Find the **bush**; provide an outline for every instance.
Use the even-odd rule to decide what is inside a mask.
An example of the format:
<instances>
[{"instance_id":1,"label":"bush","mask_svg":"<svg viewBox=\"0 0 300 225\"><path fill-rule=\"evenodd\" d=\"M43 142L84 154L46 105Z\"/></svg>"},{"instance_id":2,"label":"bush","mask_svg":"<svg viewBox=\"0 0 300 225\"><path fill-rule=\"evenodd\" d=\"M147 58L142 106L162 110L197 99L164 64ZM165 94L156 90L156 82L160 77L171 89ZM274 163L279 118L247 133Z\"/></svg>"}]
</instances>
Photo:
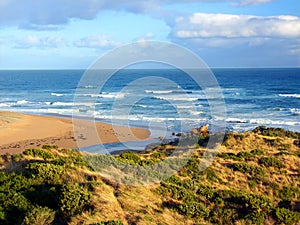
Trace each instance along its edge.
<instances>
[{"instance_id":1,"label":"bush","mask_svg":"<svg viewBox=\"0 0 300 225\"><path fill-rule=\"evenodd\" d=\"M194 201L189 202L185 203L179 205L177 209L179 213L188 217L189 218L193 218L197 217L198 218L206 218L209 216L210 210L205 206L202 203Z\"/></svg>"},{"instance_id":2,"label":"bush","mask_svg":"<svg viewBox=\"0 0 300 225\"><path fill-rule=\"evenodd\" d=\"M233 169L237 171L239 171L243 173L248 174L252 176L256 176L258 175L262 176L265 175L266 171L263 168L256 166L245 163L237 163L233 165Z\"/></svg>"},{"instance_id":3,"label":"bush","mask_svg":"<svg viewBox=\"0 0 300 225\"><path fill-rule=\"evenodd\" d=\"M224 200L225 198L225 202L230 202L241 205L244 208L250 210L258 210L269 211L272 207L272 203L270 199L265 196L256 194L253 194L246 191L242 191L222 190L224 191L220 192L220 195Z\"/></svg>"},{"instance_id":4,"label":"bush","mask_svg":"<svg viewBox=\"0 0 300 225\"><path fill-rule=\"evenodd\" d=\"M276 218L281 222L287 225L291 225L295 224L300 221L300 213L291 211L287 209L283 208L276 208L275 211Z\"/></svg>"},{"instance_id":5,"label":"bush","mask_svg":"<svg viewBox=\"0 0 300 225\"><path fill-rule=\"evenodd\" d=\"M264 126L261 126L257 127L251 132L261 134L265 136L276 137L287 137L297 139L297 138L300 139L300 133L297 132L287 131L285 129L281 128L267 128Z\"/></svg>"},{"instance_id":6,"label":"bush","mask_svg":"<svg viewBox=\"0 0 300 225\"><path fill-rule=\"evenodd\" d=\"M264 155L265 153L263 150L259 149L255 149L250 152L250 153L254 155Z\"/></svg>"},{"instance_id":7,"label":"bush","mask_svg":"<svg viewBox=\"0 0 300 225\"><path fill-rule=\"evenodd\" d=\"M55 165L50 163L32 163L28 165L27 166L26 168L30 174L32 178L37 179L37 180L48 184L59 183L61 182L61 179L60 179L64 172L64 167L59 165Z\"/></svg>"},{"instance_id":8,"label":"bush","mask_svg":"<svg viewBox=\"0 0 300 225\"><path fill-rule=\"evenodd\" d=\"M125 225L119 220L112 220L108 221L102 222L91 224L89 225Z\"/></svg>"},{"instance_id":9,"label":"bush","mask_svg":"<svg viewBox=\"0 0 300 225\"><path fill-rule=\"evenodd\" d=\"M88 204L89 203L91 198L91 194L85 189L81 187L77 184L64 184L61 189L61 192L59 198L59 209L62 214L66 217L70 217L77 214L81 213Z\"/></svg>"},{"instance_id":10,"label":"bush","mask_svg":"<svg viewBox=\"0 0 300 225\"><path fill-rule=\"evenodd\" d=\"M295 198L299 198L300 196L299 197L300 190L296 187L291 186L289 187L284 187L280 190L279 191L279 197L284 200L291 200Z\"/></svg>"},{"instance_id":11,"label":"bush","mask_svg":"<svg viewBox=\"0 0 300 225\"><path fill-rule=\"evenodd\" d=\"M253 212L249 214L247 214L244 218L244 219L246 222L246 224L251 224L251 225L253 224L260 225L264 224L264 222L266 218L267 214L263 211L259 212L255 211L256 212Z\"/></svg>"},{"instance_id":12,"label":"bush","mask_svg":"<svg viewBox=\"0 0 300 225\"><path fill-rule=\"evenodd\" d=\"M248 160L254 156L250 153L248 152L239 152L237 155L237 157L247 160Z\"/></svg>"},{"instance_id":13,"label":"bush","mask_svg":"<svg viewBox=\"0 0 300 225\"><path fill-rule=\"evenodd\" d=\"M219 208L211 212L209 220L210 222L222 225L234 224L234 223L238 218L238 213L236 209Z\"/></svg>"},{"instance_id":14,"label":"bush","mask_svg":"<svg viewBox=\"0 0 300 225\"><path fill-rule=\"evenodd\" d=\"M53 157L53 155L49 152L44 150L38 149L26 149L23 153L24 155L28 155L33 157L37 157L45 159L52 159Z\"/></svg>"},{"instance_id":15,"label":"bush","mask_svg":"<svg viewBox=\"0 0 300 225\"><path fill-rule=\"evenodd\" d=\"M55 217L55 212L52 210L46 207L42 207L38 206L36 208L35 206L32 210L28 211L24 219L22 224L25 225L51 225Z\"/></svg>"},{"instance_id":16,"label":"bush","mask_svg":"<svg viewBox=\"0 0 300 225\"><path fill-rule=\"evenodd\" d=\"M42 149L48 149L48 150L52 149L56 149L59 147L56 145L52 145L46 144L42 146Z\"/></svg>"},{"instance_id":17,"label":"bush","mask_svg":"<svg viewBox=\"0 0 300 225\"><path fill-rule=\"evenodd\" d=\"M126 163L133 164L138 164L140 160L139 156L135 153L130 151L125 151L127 152L124 152L117 157L122 161Z\"/></svg>"},{"instance_id":18,"label":"bush","mask_svg":"<svg viewBox=\"0 0 300 225\"><path fill-rule=\"evenodd\" d=\"M242 160L241 159L241 158L237 156L233 153L221 153L217 155L219 156L218 157L228 160L228 159L238 161Z\"/></svg>"},{"instance_id":19,"label":"bush","mask_svg":"<svg viewBox=\"0 0 300 225\"><path fill-rule=\"evenodd\" d=\"M286 168L286 166L279 160L276 158L270 157L268 158L261 158L260 160L260 164L265 166L268 167L272 167L280 169L282 168Z\"/></svg>"}]
</instances>

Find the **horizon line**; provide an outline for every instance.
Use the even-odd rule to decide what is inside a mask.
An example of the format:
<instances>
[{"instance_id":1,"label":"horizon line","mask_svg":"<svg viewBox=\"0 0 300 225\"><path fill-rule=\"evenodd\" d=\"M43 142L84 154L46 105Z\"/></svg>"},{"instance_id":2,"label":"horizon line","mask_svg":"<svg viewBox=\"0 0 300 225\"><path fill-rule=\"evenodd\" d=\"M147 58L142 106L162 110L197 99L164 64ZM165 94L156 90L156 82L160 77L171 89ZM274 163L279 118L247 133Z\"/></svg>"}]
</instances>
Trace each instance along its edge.
<instances>
[{"instance_id":1,"label":"horizon line","mask_svg":"<svg viewBox=\"0 0 300 225\"><path fill-rule=\"evenodd\" d=\"M205 69L248 69L291 69L295 68L294 69L300 68L300 66L279 66L275 67L269 66L265 66L267 67L212 67L202 68ZM0 71L30 71L37 70L35 71L42 70L88 70L88 68L84 69L85 68L0 68ZM177 69L181 69L179 68L153 68L147 67L149 68L121 68L119 69L130 70L150 70L157 69L164 70ZM104 68L108 70L113 69L117 69L115 68ZM183 68L186 69L196 69L194 68ZM198 69L200 68L195 68Z\"/></svg>"}]
</instances>

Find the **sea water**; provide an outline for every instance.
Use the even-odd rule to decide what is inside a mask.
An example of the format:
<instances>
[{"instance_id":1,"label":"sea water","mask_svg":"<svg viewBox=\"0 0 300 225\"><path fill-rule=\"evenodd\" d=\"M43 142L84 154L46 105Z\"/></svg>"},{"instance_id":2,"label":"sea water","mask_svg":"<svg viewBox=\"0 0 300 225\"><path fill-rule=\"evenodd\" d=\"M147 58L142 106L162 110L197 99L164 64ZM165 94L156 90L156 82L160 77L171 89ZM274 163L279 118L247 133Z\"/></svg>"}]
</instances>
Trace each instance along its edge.
<instances>
[{"instance_id":1,"label":"sea water","mask_svg":"<svg viewBox=\"0 0 300 225\"><path fill-rule=\"evenodd\" d=\"M75 115L87 119L97 120L110 123L116 120L118 124L149 128L151 126L171 131L181 131L180 123L184 120L187 129L200 126L206 123L213 124L217 118L213 118L211 114L211 101L205 96L205 91L214 91L219 86L209 87L203 86L201 87L180 69L123 69L112 75L100 88L98 82L91 81L84 86L80 86L79 82L85 71L81 70L0 70L0 110L45 115L68 117ZM294 68L230 69L212 69L223 94L226 112L221 119L225 121L228 130L245 131L261 125L284 128L295 131L300 131L300 68ZM151 85L146 83L132 82L143 77L152 77L154 81ZM162 77L173 82L155 82L156 77ZM74 102L74 96L79 93L83 95ZM101 77L101 71L98 70L96 79ZM134 96L134 101L130 103L130 96Z\"/></svg>"}]
</instances>

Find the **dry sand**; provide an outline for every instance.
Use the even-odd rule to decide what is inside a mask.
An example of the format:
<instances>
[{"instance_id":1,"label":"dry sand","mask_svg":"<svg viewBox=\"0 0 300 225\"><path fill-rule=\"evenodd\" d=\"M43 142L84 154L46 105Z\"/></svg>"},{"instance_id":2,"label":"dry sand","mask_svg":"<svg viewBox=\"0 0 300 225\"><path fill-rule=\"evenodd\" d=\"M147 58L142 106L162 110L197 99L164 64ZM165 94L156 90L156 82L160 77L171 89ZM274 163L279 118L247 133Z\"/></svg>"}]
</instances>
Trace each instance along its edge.
<instances>
[{"instance_id":1,"label":"dry sand","mask_svg":"<svg viewBox=\"0 0 300 225\"><path fill-rule=\"evenodd\" d=\"M73 124L71 119L45 116L30 115L10 112L0 111L0 154L8 153L13 154L20 153L24 150L30 148L41 147L45 144L57 145L62 148L74 148L87 146L124 141L134 141L148 139L150 134L148 130L137 128L130 128L118 126L113 126L109 124L99 122L95 123L88 121L80 120L76 120L77 127L75 135ZM97 129L97 133L92 131Z\"/></svg>"}]
</instances>

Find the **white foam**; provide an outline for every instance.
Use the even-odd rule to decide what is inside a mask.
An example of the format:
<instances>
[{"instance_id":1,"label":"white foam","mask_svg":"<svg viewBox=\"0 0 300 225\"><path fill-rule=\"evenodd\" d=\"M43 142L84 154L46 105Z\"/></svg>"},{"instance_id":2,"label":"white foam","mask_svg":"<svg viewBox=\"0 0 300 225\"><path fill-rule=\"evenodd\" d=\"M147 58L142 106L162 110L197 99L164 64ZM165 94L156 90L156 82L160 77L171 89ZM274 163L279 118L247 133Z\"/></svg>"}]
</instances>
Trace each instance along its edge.
<instances>
[{"instance_id":1,"label":"white foam","mask_svg":"<svg viewBox=\"0 0 300 225\"><path fill-rule=\"evenodd\" d=\"M183 97L167 96L154 96L154 98L162 100L171 101L197 101L198 99L199 98L193 97Z\"/></svg>"},{"instance_id":2,"label":"white foam","mask_svg":"<svg viewBox=\"0 0 300 225\"><path fill-rule=\"evenodd\" d=\"M118 99L123 98L125 97L125 93L103 93L99 94L77 94L77 96L89 97L94 98L103 98L114 99L114 98Z\"/></svg>"},{"instance_id":3,"label":"white foam","mask_svg":"<svg viewBox=\"0 0 300 225\"><path fill-rule=\"evenodd\" d=\"M53 93L55 92L51 93L52 96L56 96L59 97L64 96L64 94L58 93Z\"/></svg>"},{"instance_id":4,"label":"white foam","mask_svg":"<svg viewBox=\"0 0 300 225\"><path fill-rule=\"evenodd\" d=\"M283 97L296 98L300 98L300 94L279 94L279 96Z\"/></svg>"},{"instance_id":5,"label":"white foam","mask_svg":"<svg viewBox=\"0 0 300 225\"><path fill-rule=\"evenodd\" d=\"M236 118L228 118L227 117L226 122L231 123L247 123L250 121L246 119Z\"/></svg>"},{"instance_id":6,"label":"white foam","mask_svg":"<svg viewBox=\"0 0 300 225\"><path fill-rule=\"evenodd\" d=\"M11 103L0 103L0 107L10 107L14 104Z\"/></svg>"},{"instance_id":7,"label":"white foam","mask_svg":"<svg viewBox=\"0 0 300 225\"><path fill-rule=\"evenodd\" d=\"M166 94L171 93L174 91L170 90L145 90L146 93L161 94Z\"/></svg>"},{"instance_id":8,"label":"white foam","mask_svg":"<svg viewBox=\"0 0 300 225\"><path fill-rule=\"evenodd\" d=\"M300 115L300 109L298 108L291 108L289 109L292 114L295 115Z\"/></svg>"},{"instance_id":9,"label":"white foam","mask_svg":"<svg viewBox=\"0 0 300 225\"><path fill-rule=\"evenodd\" d=\"M15 103L21 105L24 104L28 104L30 102L26 100L20 100Z\"/></svg>"}]
</instances>

